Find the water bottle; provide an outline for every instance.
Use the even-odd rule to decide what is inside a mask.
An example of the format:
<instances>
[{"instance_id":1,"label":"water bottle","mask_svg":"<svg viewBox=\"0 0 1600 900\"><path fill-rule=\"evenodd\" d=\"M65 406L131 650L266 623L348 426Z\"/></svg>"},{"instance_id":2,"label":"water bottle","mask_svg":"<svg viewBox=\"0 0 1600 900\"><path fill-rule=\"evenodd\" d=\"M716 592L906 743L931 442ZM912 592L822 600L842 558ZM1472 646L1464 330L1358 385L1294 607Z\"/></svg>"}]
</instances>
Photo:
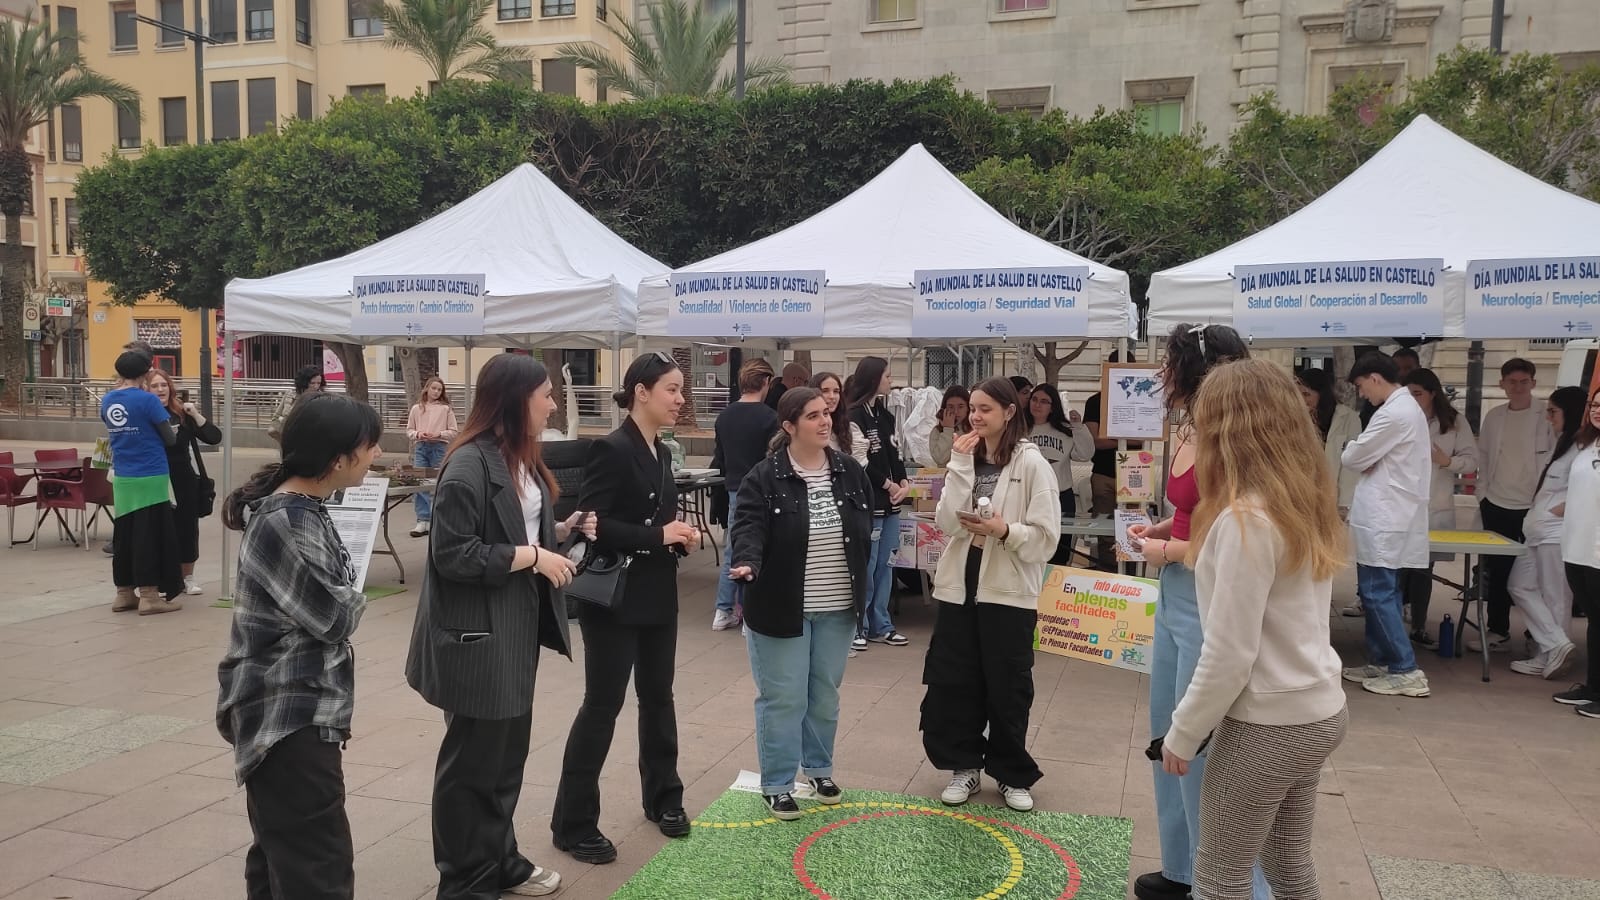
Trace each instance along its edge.
<instances>
[{"instance_id":1,"label":"water bottle","mask_svg":"<svg viewBox=\"0 0 1600 900\"><path fill-rule=\"evenodd\" d=\"M676 441L673 430L663 430L660 435L661 443L669 450L672 472L675 477L684 467L686 454L682 445Z\"/></svg>"},{"instance_id":2,"label":"water bottle","mask_svg":"<svg viewBox=\"0 0 1600 900\"><path fill-rule=\"evenodd\" d=\"M1438 646L1438 653L1441 657L1450 658L1455 656L1454 642L1455 638L1455 627L1451 616L1446 613L1439 627Z\"/></svg>"},{"instance_id":3,"label":"water bottle","mask_svg":"<svg viewBox=\"0 0 1600 900\"><path fill-rule=\"evenodd\" d=\"M991 519L993 515L992 500L988 497L979 497L976 503L978 515L980 519L985 520Z\"/></svg>"}]
</instances>

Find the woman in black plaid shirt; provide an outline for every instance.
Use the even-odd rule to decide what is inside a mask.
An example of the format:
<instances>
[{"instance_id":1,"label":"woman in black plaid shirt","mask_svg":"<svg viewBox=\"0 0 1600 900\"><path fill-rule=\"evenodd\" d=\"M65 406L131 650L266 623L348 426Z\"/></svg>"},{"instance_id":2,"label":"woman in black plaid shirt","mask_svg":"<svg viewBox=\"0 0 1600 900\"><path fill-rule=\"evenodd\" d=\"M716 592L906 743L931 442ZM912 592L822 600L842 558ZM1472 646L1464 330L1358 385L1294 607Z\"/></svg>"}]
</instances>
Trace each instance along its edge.
<instances>
[{"instance_id":1,"label":"woman in black plaid shirt","mask_svg":"<svg viewBox=\"0 0 1600 900\"><path fill-rule=\"evenodd\" d=\"M325 508L325 499L335 491L360 485L379 450L382 423L371 406L341 395L315 394L296 404L283 426L280 463L266 467L227 499L223 513L226 526L243 530L229 646L219 670L218 728L235 750L237 781L245 786L254 841L247 855L245 873L248 899L345 900L353 897L353 844L346 814L340 744L349 738L353 706L353 654L349 640L366 606L347 552Z\"/></svg>"}]
</instances>

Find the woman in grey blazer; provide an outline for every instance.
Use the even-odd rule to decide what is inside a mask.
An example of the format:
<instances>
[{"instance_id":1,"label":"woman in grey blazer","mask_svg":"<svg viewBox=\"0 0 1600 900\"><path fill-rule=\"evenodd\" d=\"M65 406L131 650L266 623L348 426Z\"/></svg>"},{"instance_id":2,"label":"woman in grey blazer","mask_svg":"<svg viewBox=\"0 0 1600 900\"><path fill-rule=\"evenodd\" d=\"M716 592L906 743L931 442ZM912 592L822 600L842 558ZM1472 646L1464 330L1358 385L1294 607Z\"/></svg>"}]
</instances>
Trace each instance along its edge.
<instances>
[{"instance_id":1,"label":"woman in grey blazer","mask_svg":"<svg viewBox=\"0 0 1600 900\"><path fill-rule=\"evenodd\" d=\"M438 757L432 807L435 862L441 877L438 900L494 900L502 895L539 896L556 891L560 875L533 864L518 851L512 824L529 746L535 677L540 646L571 656L562 588L573 578L573 565L555 549L582 513L563 523L554 521L555 483L541 458L538 438L555 406L546 369L528 356L501 355L484 366L468 422L446 458L435 492L428 562L407 663L407 681L430 704L444 711L447 729Z\"/></svg>"}]
</instances>

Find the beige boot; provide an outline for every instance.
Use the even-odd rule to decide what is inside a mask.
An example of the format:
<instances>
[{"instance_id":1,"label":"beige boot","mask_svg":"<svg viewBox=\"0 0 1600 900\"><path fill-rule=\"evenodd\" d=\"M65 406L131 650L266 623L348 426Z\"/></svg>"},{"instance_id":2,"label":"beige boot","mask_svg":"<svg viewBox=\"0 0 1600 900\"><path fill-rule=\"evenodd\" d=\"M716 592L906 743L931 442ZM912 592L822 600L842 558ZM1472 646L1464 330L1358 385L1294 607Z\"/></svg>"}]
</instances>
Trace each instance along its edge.
<instances>
[{"instance_id":1,"label":"beige boot","mask_svg":"<svg viewBox=\"0 0 1600 900\"><path fill-rule=\"evenodd\" d=\"M117 587L116 592L116 598L113 605L113 612L133 611L139 607L139 600L135 589L131 587Z\"/></svg>"},{"instance_id":2,"label":"beige boot","mask_svg":"<svg viewBox=\"0 0 1600 900\"><path fill-rule=\"evenodd\" d=\"M140 616L153 615L177 611L182 608L182 603L178 601L165 599L157 587L141 587L138 589L139 595L138 610Z\"/></svg>"}]
</instances>

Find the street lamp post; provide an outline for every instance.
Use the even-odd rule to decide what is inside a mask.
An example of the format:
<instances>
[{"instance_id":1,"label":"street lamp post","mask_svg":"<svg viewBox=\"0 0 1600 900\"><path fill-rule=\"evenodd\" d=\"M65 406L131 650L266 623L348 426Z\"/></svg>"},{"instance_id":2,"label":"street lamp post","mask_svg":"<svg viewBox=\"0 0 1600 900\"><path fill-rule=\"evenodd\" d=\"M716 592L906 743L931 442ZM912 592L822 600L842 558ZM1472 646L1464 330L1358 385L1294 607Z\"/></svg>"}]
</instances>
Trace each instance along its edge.
<instances>
[{"instance_id":1,"label":"street lamp post","mask_svg":"<svg viewBox=\"0 0 1600 900\"><path fill-rule=\"evenodd\" d=\"M192 42L194 51L196 145L205 143L204 59L203 52L204 45L220 43L201 32L204 0L193 0L194 18L196 28L192 30L140 14L135 14L135 20L182 36ZM213 381L212 368L212 345L215 337L211 334L209 307L202 306L199 310L200 352L200 409L208 419L212 418Z\"/></svg>"}]
</instances>

